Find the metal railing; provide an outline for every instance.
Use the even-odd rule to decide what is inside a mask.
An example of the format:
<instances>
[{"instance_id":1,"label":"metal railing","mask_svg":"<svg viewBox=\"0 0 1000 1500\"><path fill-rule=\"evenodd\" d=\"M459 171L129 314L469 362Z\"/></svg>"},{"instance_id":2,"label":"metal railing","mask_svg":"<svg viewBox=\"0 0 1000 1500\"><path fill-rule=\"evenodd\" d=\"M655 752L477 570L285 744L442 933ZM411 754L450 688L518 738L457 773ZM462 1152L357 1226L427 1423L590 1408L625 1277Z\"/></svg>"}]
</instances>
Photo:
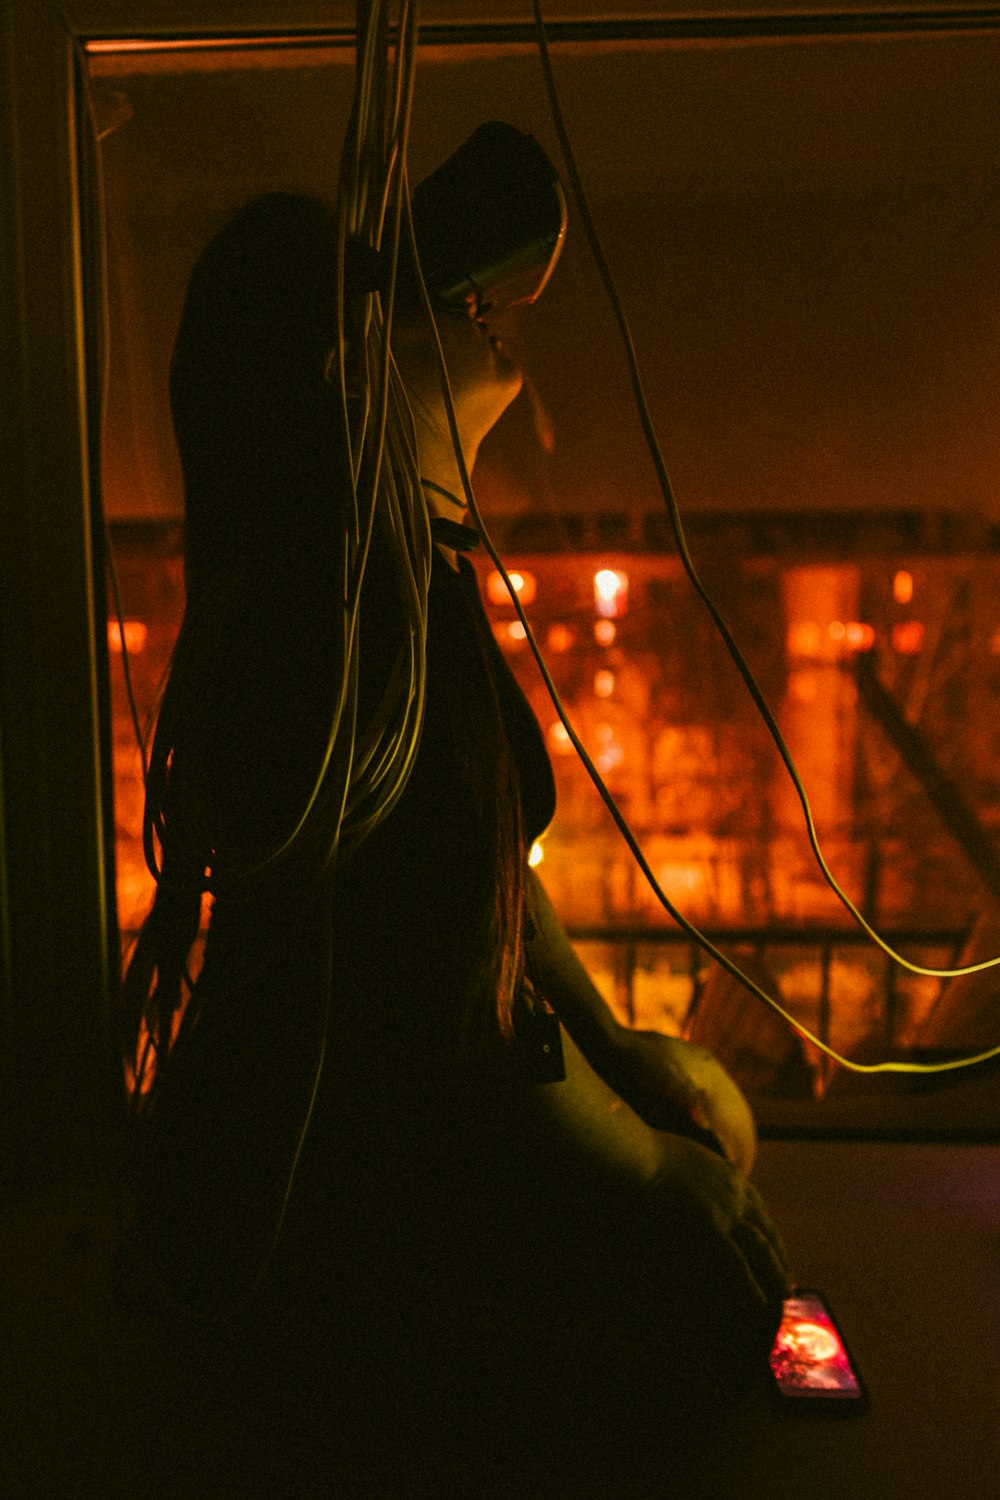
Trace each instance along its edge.
<instances>
[{"instance_id":1,"label":"metal railing","mask_svg":"<svg viewBox=\"0 0 1000 1500\"><path fill-rule=\"evenodd\" d=\"M899 1017L899 967L873 944L862 931L853 929L811 926L797 929L745 927L706 928L705 936L724 952L750 952L764 964L769 954L783 949L814 954L819 974L817 1035L824 1044L830 1043L832 1015L831 976L834 955L838 950L853 949L878 956L882 972L882 1039L888 1047L898 1043ZM686 950L686 971L692 988L685 1021L693 1018L713 964L700 945L681 930L650 926L572 926L567 930L573 942L600 944L614 949L622 1003L630 1023L636 1023L635 979L641 948L670 948ZM955 963L968 935L967 931L924 929L899 929L881 934L890 946L919 962L931 952L938 957L935 964L927 966L950 967ZM941 964L941 953L948 955Z\"/></svg>"}]
</instances>

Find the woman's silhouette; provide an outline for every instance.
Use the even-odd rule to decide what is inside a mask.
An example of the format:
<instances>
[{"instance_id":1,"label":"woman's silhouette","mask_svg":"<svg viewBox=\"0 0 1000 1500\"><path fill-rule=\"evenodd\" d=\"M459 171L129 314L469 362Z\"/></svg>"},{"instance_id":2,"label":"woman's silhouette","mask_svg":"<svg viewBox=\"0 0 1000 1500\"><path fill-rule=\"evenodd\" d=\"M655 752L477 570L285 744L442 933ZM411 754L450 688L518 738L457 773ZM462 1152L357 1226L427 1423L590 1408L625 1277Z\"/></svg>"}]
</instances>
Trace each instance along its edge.
<instances>
[{"instance_id":1,"label":"woman's silhouette","mask_svg":"<svg viewBox=\"0 0 1000 1500\"><path fill-rule=\"evenodd\" d=\"M761 1373L788 1278L779 1239L747 1178L754 1154L753 1123L739 1089L704 1050L619 1026L577 960L524 854L554 814L554 786L540 731L491 636L470 564L453 544L435 546L427 603L427 687L417 754L401 799L366 839L337 853L338 794L319 778L344 671L342 568L349 488L339 412L327 371L336 333L334 213L316 199L276 194L253 200L210 242L191 278L171 368L171 405L185 480L187 608L158 723L147 796L163 872L124 983L130 1048L158 1039L155 1080L136 1115L135 1224L121 1268L124 1294L155 1308L186 1427L169 1445L173 1492L242 1493L248 1468L259 1493L404 1494L561 1493L576 1493L609 1452L612 1484L646 1419L675 1455L685 1426ZM429 328L404 296L392 342L410 403L426 505L432 516L466 521ZM517 367L472 308L437 314L466 464L520 389ZM358 614L357 734L377 715L409 628L396 580L393 536L376 526ZM182 1008L206 870L215 893L203 966ZM315 792L302 834L288 844Z\"/></svg>"}]
</instances>

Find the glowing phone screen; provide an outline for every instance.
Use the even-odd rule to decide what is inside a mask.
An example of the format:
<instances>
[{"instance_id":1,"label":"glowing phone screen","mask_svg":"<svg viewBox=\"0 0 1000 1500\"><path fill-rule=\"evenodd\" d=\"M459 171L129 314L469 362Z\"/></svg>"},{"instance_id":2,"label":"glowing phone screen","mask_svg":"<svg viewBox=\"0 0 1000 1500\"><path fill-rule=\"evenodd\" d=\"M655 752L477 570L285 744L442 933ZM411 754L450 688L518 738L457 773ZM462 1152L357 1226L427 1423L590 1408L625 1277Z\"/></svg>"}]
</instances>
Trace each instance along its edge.
<instances>
[{"instance_id":1,"label":"glowing phone screen","mask_svg":"<svg viewBox=\"0 0 1000 1500\"><path fill-rule=\"evenodd\" d=\"M782 1321L770 1357L771 1369L781 1394L790 1398L860 1400L863 1393L840 1336L821 1299L813 1293L799 1292L785 1301Z\"/></svg>"}]
</instances>

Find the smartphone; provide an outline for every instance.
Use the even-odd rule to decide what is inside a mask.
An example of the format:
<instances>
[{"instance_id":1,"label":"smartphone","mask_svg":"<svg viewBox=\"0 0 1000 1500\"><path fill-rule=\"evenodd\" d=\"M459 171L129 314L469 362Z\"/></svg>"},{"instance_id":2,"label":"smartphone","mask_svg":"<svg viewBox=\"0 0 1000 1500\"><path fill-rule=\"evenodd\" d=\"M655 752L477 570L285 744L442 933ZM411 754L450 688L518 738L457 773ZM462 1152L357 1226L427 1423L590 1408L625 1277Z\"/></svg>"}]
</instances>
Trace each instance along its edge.
<instances>
[{"instance_id":1,"label":"smartphone","mask_svg":"<svg viewBox=\"0 0 1000 1500\"><path fill-rule=\"evenodd\" d=\"M783 1408L818 1413L857 1414L867 1409L867 1394L841 1334L820 1293L811 1288L799 1288L785 1301L782 1320L770 1356L770 1366L775 1391Z\"/></svg>"}]
</instances>

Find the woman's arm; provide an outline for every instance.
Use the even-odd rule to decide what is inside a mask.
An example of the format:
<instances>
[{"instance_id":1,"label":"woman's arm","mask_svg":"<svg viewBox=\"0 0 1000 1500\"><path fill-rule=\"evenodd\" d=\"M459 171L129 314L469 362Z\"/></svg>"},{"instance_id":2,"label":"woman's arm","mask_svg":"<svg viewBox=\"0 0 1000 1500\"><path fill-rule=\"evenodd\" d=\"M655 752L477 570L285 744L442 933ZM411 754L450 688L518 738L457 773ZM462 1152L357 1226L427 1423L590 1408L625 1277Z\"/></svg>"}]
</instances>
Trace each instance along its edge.
<instances>
[{"instance_id":1,"label":"woman's arm","mask_svg":"<svg viewBox=\"0 0 1000 1500\"><path fill-rule=\"evenodd\" d=\"M789 1271L781 1239L754 1187L730 1164L694 1141L650 1127L591 1067L566 1027L562 1032L566 1076L562 1082L527 1089L528 1110L559 1157L566 1179L590 1186L640 1193L653 1220L663 1224L664 1246L670 1245L695 1279L708 1279L719 1305L757 1309L772 1315L789 1289Z\"/></svg>"},{"instance_id":2,"label":"woman's arm","mask_svg":"<svg viewBox=\"0 0 1000 1500\"><path fill-rule=\"evenodd\" d=\"M563 1025L595 1073L648 1125L664 1131L677 1130L679 1112L715 1134L730 1160L746 1177L756 1157L757 1138L752 1112L740 1089L713 1055L700 1046L650 1031L635 1031L621 1024L613 1015L572 946L536 873L530 870L528 881L530 911L535 931L528 948L528 972L539 991L548 999Z\"/></svg>"}]
</instances>

